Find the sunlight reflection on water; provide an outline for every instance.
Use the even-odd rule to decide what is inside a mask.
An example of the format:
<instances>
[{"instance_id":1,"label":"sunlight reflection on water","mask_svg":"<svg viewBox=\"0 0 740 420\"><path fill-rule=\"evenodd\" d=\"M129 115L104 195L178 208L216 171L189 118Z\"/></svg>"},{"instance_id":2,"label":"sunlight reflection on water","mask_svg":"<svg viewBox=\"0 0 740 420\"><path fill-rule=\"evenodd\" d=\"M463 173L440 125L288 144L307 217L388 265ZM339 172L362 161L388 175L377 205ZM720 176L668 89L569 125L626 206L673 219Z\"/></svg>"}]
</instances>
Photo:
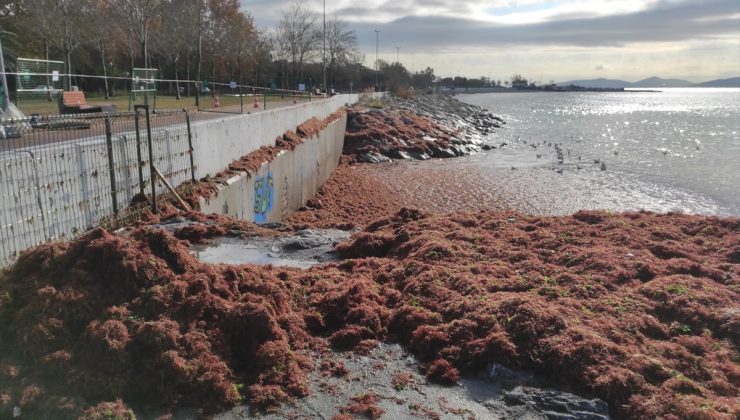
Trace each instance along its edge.
<instances>
[{"instance_id":1,"label":"sunlight reflection on water","mask_svg":"<svg viewBox=\"0 0 740 420\"><path fill-rule=\"evenodd\" d=\"M536 207L537 197L548 195L578 195L563 198L564 204L555 206L558 213L578 210L574 206L620 210L642 208L659 211L679 210L692 213L740 215L740 94L738 89L680 89L657 93L517 93L460 95L461 100L486 107L507 121L507 127L494 135L495 141L508 144L493 152L461 160L453 165L474 165L478 174L499 171L497 179L529 189L533 197L526 200L528 208ZM525 164L537 154L541 155L542 166L512 173L500 169ZM555 144L561 148L564 162L561 168L556 161ZM540 198L550 203L546 208L551 209L556 200ZM600 163L606 164L606 171L600 171Z\"/></svg>"}]
</instances>

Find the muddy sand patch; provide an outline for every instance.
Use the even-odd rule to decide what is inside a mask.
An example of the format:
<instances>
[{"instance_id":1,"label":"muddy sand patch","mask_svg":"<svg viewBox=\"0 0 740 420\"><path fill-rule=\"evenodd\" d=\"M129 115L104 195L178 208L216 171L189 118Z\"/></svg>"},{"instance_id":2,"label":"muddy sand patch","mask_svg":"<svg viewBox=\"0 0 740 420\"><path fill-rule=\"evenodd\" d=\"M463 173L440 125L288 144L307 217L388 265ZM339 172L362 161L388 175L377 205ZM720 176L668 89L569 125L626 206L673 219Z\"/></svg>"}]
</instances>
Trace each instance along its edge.
<instances>
[{"instance_id":1,"label":"muddy sand patch","mask_svg":"<svg viewBox=\"0 0 740 420\"><path fill-rule=\"evenodd\" d=\"M475 375L465 377L453 386L431 384L419 370L418 361L398 344L380 344L366 353L343 352L317 356L321 366L310 374L310 395L277 408L275 412L256 415L245 405L215 416L219 420L258 418L268 420L309 417L314 418L425 418L449 420L463 418L487 419L494 418L520 418L539 419L565 417L575 420L600 420L608 418L608 407L602 400L582 398L566 392L549 389L534 375L523 372L515 372L494 364Z\"/></svg>"}]
</instances>

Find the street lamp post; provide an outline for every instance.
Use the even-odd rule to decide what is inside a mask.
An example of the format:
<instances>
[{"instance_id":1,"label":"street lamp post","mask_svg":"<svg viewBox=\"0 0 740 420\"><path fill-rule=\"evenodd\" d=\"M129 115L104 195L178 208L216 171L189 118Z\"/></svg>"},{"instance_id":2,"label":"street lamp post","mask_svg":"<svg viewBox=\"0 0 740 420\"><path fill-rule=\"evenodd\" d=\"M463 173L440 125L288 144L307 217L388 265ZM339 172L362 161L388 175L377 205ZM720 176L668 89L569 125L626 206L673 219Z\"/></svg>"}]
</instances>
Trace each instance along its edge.
<instances>
[{"instance_id":1,"label":"street lamp post","mask_svg":"<svg viewBox=\"0 0 740 420\"><path fill-rule=\"evenodd\" d=\"M375 31L376 35L376 58L375 62L376 78L375 83L376 89L379 89L379 60L378 56L379 42L379 34L381 31L376 29Z\"/></svg>"},{"instance_id":2,"label":"street lamp post","mask_svg":"<svg viewBox=\"0 0 740 420\"><path fill-rule=\"evenodd\" d=\"M324 0L323 3L323 57L322 61L323 75L323 82L324 92L328 92L327 86L326 69L326 0Z\"/></svg>"},{"instance_id":3,"label":"street lamp post","mask_svg":"<svg viewBox=\"0 0 740 420\"><path fill-rule=\"evenodd\" d=\"M9 95L6 76L4 63L3 56L2 44L0 42L0 72L2 72L2 76L0 79L0 88L2 91L0 97L0 111L5 111L8 109L9 99Z\"/></svg>"}]
</instances>

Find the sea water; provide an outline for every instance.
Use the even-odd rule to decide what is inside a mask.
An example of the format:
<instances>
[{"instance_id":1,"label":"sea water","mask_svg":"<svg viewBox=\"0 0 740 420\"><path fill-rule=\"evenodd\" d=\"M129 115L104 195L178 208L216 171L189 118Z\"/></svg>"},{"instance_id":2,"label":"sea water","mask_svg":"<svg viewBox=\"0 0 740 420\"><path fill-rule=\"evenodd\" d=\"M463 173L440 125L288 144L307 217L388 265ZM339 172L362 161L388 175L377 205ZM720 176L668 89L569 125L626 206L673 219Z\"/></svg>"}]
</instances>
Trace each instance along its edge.
<instances>
[{"instance_id":1,"label":"sea water","mask_svg":"<svg viewBox=\"0 0 740 420\"><path fill-rule=\"evenodd\" d=\"M506 126L491 138L497 149L448 164L471 167L511 184L521 183L517 189L530 189L520 194L536 208L538 197L547 196L547 205L537 209L541 213L562 214L585 208L603 208L618 211L639 209L740 216L740 89L692 89L663 89L659 92L580 93L529 92L458 95L459 100L484 107L506 120Z\"/></svg>"}]
</instances>

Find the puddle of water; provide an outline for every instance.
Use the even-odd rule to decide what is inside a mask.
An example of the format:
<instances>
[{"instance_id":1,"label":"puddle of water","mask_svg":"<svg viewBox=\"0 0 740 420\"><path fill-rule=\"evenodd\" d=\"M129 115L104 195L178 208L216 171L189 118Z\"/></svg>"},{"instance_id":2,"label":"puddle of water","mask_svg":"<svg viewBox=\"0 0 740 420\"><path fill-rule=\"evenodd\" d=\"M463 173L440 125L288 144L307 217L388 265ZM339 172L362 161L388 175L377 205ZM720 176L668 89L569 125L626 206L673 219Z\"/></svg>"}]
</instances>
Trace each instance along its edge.
<instances>
[{"instance_id":1,"label":"puddle of water","mask_svg":"<svg viewBox=\"0 0 740 420\"><path fill-rule=\"evenodd\" d=\"M247 239L231 238L218 238L211 243L204 245L196 245L191 248L191 253L203 262L211 264L246 264L265 265L270 264L277 267L289 267L306 269L321 263L338 260L333 247L338 243L349 238L350 232L330 230L307 230L297 232L295 236L283 237L256 237Z\"/></svg>"},{"instance_id":2,"label":"puddle of water","mask_svg":"<svg viewBox=\"0 0 740 420\"><path fill-rule=\"evenodd\" d=\"M320 263L320 261L302 260L284 258L278 254L274 254L265 250L246 243L224 242L209 245L209 246L193 248L191 252L199 259L205 263L214 264L222 263L239 265L242 264L248 264L265 265L270 264L277 267L290 267L306 269Z\"/></svg>"}]
</instances>

